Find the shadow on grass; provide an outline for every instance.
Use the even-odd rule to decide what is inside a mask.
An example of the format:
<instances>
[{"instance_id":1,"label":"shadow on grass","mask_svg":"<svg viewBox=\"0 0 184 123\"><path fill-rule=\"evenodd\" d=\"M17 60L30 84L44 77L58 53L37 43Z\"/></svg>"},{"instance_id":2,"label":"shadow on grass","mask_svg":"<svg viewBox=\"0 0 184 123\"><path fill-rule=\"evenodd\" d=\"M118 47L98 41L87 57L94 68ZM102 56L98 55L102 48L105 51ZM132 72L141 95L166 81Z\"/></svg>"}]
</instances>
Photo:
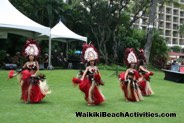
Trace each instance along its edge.
<instances>
[{"instance_id":1,"label":"shadow on grass","mask_svg":"<svg viewBox=\"0 0 184 123\"><path fill-rule=\"evenodd\" d=\"M45 105L49 104L50 105L54 103L47 101L43 101L36 103L32 102L24 103L26 102L19 100L21 101L17 101L15 102L19 104L32 105Z\"/></svg>"}]
</instances>

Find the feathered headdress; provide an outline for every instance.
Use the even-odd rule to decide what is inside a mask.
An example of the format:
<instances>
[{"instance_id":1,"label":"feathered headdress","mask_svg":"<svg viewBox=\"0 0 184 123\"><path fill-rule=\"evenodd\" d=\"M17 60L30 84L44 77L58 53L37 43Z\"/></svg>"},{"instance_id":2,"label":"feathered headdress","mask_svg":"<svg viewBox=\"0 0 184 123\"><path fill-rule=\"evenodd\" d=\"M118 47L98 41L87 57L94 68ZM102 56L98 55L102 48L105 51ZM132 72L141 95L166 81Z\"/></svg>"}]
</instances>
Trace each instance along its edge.
<instances>
[{"instance_id":1,"label":"feathered headdress","mask_svg":"<svg viewBox=\"0 0 184 123\"><path fill-rule=\"evenodd\" d=\"M83 44L82 54L82 58L83 62L88 62L92 60L98 60L98 54L96 48L95 49L94 45L85 43L86 44Z\"/></svg>"},{"instance_id":2,"label":"feathered headdress","mask_svg":"<svg viewBox=\"0 0 184 123\"><path fill-rule=\"evenodd\" d=\"M136 65L137 61L137 58L135 54L135 52L133 48L126 48L124 56L124 61L127 66L128 66L132 63L135 63Z\"/></svg>"},{"instance_id":3,"label":"feathered headdress","mask_svg":"<svg viewBox=\"0 0 184 123\"><path fill-rule=\"evenodd\" d=\"M143 49L139 49L138 59L141 61L142 59L145 63L146 61L146 59L144 54L144 50Z\"/></svg>"},{"instance_id":4,"label":"feathered headdress","mask_svg":"<svg viewBox=\"0 0 184 123\"><path fill-rule=\"evenodd\" d=\"M40 48L35 40L31 39L28 39L26 42L26 43L23 48L23 54L22 52L23 56L27 57L26 56L32 55L36 57L38 57L40 53Z\"/></svg>"}]
</instances>

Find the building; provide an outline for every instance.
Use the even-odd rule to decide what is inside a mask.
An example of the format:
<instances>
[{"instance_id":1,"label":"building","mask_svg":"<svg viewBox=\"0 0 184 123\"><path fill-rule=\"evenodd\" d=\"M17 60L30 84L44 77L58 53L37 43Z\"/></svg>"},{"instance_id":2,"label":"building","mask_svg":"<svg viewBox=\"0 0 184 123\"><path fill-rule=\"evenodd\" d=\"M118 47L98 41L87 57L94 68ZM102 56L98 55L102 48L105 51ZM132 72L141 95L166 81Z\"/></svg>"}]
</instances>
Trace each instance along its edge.
<instances>
[{"instance_id":1,"label":"building","mask_svg":"<svg viewBox=\"0 0 184 123\"><path fill-rule=\"evenodd\" d=\"M169 3L166 5L161 6L161 4L158 4L156 11L156 19L154 25L154 27L160 30L160 35L164 37L169 47L176 46L181 46L182 50L184 47L184 39L182 39L179 33L179 26L183 24L184 24L184 9L179 8L174 5L172 4L174 3ZM147 28L149 20L149 15L147 14L145 14L141 19L137 20L138 21L134 24L134 28L135 27L142 29L147 30ZM180 4L183 4L184 6L184 0L180 0Z\"/></svg>"}]
</instances>

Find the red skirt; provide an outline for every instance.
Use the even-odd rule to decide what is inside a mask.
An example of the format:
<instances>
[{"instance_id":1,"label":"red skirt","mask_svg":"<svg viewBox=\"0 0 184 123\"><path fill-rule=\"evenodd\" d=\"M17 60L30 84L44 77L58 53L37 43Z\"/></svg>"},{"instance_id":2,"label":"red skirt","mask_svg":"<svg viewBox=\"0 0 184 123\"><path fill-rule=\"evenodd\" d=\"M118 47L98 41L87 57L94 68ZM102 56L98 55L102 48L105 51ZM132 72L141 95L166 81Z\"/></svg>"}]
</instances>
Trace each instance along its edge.
<instances>
[{"instance_id":1,"label":"red skirt","mask_svg":"<svg viewBox=\"0 0 184 123\"><path fill-rule=\"evenodd\" d=\"M42 94L40 88L38 84L32 84L32 86L30 90L30 93L29 102L33 103L37 103L41 101L45 96L46 95ZM26 102L28 101L28 92L29 86L31 86L29 82L29 79L27 79L27 80L23 82L22 88L22 92L21 99Z\"/></svg>"},{"instance_id":2,"label":"red skirt","mask_svg":"<svg viewBox=\"0 0 184 123\"><path fill-rule=\"evenodd\" d=\"M151 88L149 81L143 80L141 81L139 81L138 84L140 88L142 95L147 96L148 95L152 95L154 93Z\"/></svg>"},{"instance_id":3,"label":"red skirt","mask_svg":"<svg viewBox=\"0 0 184 123\"><path fill-rule=\"evenodd\" d=\"M124 74L125 74L123 71L121 74L120 72L119 80L121 81L120 86L124 94L125 99L128 101L137 102L143 100L143 98L140 90L137 84L138 83L136 83L132 81L125 81L124 78Z\"/></svg>"},{"instance_id":4,"label":"red skirt","mask_svg":"<svg viewBox=\"0 0 184 123\"><path fill-rule=\"evenodd\" d=\"M89 90L91 86L91 81L90 81L87 79L85 79L82 81L77 78L73 78L73 83L75 84L79 84L79 88L85 95L85 99L89 104ZM95 86L92 92L92 97L93 103L92 104L96 105L100 104L104 101L104 97L101 93L97 86L95 84Z\"/></svg>"},{"instance_id":5,"label":"red skirt","mask_svg":"<svg viewBox=\"0 0 184 123\"><path fill-rule=\"evenodd\" d=\"M26 102L29 101L29 102L33 103L37 103L41 101L45 96L46 95L42 94L39 86L39 82L38 84L30 84L30 76L32 75L29 75L27 70L24 70L22 73L22 79L23 83L21 88L22 90L21 99ZM28 101L28 93L28 92L29 86L32 86L30 90L30 96Z\"/></svg>"}]
</instances>

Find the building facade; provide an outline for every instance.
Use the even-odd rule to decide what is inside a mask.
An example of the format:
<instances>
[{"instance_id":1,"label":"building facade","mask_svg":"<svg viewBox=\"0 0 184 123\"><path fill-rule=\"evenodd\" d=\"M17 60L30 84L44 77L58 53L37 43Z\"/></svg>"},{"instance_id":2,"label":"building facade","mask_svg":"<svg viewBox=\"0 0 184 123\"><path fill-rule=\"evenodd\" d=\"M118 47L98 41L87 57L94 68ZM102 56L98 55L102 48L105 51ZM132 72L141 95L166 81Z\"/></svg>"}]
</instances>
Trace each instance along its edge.
<instances>
[{"instance_id":1,"label":"building facade","mask_svg":"<svg viewBox=\"0 0 184 123\"><path fill-rule=\"evenodd\" d=\"M184 9L182 9L176 6L172 3L168 3L168 4L162 6L161 4L158 4L156 11L156 19L154 25L154 27L158 29L160 31L160 35L166 40L168 46L170 47L175 46L180 46L183 50L184 46L184 36L182 37L179 32L179 29L180 25L184 24ZM149 20L149 16L150 15L146 14L140 19L135 22L134 27L142 29L147 30L147 28ZM180 0L180 4L183 4L184 6L184 0Z\"/></svg>"}]
</instances>

